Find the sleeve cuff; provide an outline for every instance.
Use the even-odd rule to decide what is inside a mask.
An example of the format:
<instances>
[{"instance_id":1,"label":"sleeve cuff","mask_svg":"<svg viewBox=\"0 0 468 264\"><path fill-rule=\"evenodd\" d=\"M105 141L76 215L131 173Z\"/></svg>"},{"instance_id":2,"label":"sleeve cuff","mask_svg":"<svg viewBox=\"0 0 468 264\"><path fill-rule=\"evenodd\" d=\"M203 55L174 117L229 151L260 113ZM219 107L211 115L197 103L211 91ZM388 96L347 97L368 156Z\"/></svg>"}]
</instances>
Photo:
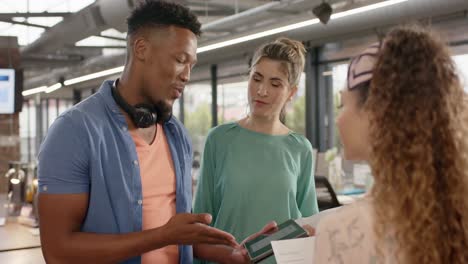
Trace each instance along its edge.
<instances>
[{"instance_id":1,"label":"sleeve cuff","mask_svg":"<svg viewBox=\"0 0 468 264\"><path fill-rule=\"evenodd\" d=\"M64 185L56 184L52 184L42 183L44 184L39 184L39 193L50 194L70 194L85 193L89 193L89 185L85 184Z\"/></svg>"}]
</instances>

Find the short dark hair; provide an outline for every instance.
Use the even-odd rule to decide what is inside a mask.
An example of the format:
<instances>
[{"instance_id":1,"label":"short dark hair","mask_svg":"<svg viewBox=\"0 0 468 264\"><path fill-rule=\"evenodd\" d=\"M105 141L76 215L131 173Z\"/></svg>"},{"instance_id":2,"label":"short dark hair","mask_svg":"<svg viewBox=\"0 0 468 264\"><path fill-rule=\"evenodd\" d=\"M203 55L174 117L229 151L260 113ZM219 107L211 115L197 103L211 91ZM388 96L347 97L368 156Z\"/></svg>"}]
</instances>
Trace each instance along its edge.
<instances>
[{"instance_id":1,"label":"short dark hair","mask_svg":"<svg viewBox=\"0 0 468 264\"><path fill-rule=\"evenodd\" d=\"M132 35L140 29L145 27L158 26L168 26L172 25L181 27L189 30L197 36L201 36L201 25L196 15L187 8L179 4L162 1L150 0L146 0L135 8L127 19L128 30L127 34Z\"/></svg>"}]
</instances>

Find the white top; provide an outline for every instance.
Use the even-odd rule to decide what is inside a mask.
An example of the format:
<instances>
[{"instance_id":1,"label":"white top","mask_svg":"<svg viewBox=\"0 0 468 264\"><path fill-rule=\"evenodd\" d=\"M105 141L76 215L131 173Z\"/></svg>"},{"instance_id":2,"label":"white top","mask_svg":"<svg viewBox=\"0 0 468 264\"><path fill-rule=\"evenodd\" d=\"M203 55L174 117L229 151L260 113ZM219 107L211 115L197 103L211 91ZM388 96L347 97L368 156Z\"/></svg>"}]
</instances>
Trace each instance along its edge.
<instances>
[{"instance_id":1,"label":"white top","mask_svg":"<svg viewBox=\"0 0 468 264\"><path fill-rule=\"evenodd\" d=\"M395 263L395 252L393 244L388 238L385 242L385 246L384 250L385 260L384 262L377 261L377 256L375 248L376 242L373 227L372 204L370 198L364 198L354 203L334 209L324 211L312 217L296 220L300 224L308 224L316 229L315 250L314 263L326 264L324 263L354 264Z\"/></svg>"}]
</instances>

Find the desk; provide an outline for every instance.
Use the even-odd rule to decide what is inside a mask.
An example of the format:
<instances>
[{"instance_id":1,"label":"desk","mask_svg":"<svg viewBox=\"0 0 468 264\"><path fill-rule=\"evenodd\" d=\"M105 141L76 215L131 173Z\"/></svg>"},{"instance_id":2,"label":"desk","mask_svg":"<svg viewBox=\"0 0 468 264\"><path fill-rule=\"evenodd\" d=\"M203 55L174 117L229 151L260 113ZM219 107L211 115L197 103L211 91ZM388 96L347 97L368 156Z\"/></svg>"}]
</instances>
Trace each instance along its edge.
<instances>
[{"instance_id":1,"label":"desk","mask_svg":"<svg viewBox=\"0 0 468 264\"><path fill-rule=\"evenodd\" d=\"M340 203L340 204L344 205L352 203L364 197L366 193L364 189L358 188L354 187L356 186L350 186L352 187L344 188L344 189L337 192L337 198Z\"/></svg>"},{"instance_id":2,"label":"desk","mask_svg":"<svg viewBox=\"0 0 468 264\"><path fill-rule=\"evenodd\" d=\"M40 247L40 236L35 236L31 234L28 227L15 223L8 223L4 226L0 226L0 252L21 249L29 248Z\"/></svg>"},{"instance_id":3,"label":"desk","mask_svg":"<svg viewBox=\"0 0 468 264\"><path fill-rule=\"evenodd\" d=\"M45 263L40 246L40 237L32 235L28 227L15 223L10 222L4 226L0 226L0 263L29 264L41 264Z\"/></svg>"},{"instance_id":4,"label":"desk","mask_svg":"<svg viewBox=\"0 0 468 264\"><path fill-rule=\"evenodd\" d=\"M350 204L356 201L365 197L365 194L361 194L357 195L337 195L337 198L340 203L340 204L345 205Z\"/></svg>"},{"instance_id":5,"label":"desk","mask_svg":"<svg viewBox=\"0 0 468 264\"><path fill-rule=\"evenodd\" d=\"M17 250L0 252L0 263L10 264L44 264L46 263L43 257L42 253L41 248L31 248L29 249Z\"/></svg>"}]
</instances>

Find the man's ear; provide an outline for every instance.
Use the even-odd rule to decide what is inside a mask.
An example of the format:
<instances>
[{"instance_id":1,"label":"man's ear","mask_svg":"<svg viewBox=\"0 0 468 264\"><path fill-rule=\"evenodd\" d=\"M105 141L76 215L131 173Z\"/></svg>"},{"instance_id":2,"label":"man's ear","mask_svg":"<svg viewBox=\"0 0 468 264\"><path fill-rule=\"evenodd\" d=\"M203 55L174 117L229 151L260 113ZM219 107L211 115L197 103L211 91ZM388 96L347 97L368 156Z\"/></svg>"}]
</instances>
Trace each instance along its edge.
<instances>
[{"instance_id":1,"label":"man's ear","mask_svg":"<svg viewBox=\"0 0 468 264\"><path fill-rule=\"evenodd\" d=\"M138 60L143 61L147 60L150 48L149 42L146 38L142 37L139 37L135 38L132 44L132 51L134 58Z\"/></svg>"}]
</instances>

